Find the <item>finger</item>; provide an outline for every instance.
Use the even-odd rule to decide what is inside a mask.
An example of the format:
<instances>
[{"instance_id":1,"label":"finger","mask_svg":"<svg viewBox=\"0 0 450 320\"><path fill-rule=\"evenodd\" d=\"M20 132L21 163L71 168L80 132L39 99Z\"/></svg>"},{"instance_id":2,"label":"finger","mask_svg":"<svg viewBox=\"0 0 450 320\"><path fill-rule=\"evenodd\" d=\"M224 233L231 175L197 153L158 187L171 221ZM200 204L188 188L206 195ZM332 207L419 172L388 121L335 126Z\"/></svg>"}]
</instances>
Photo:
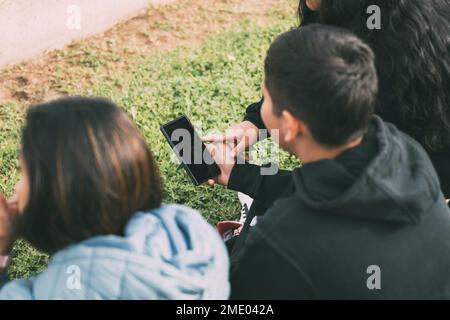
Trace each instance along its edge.
<instances>
[{"instance_id":1,"label":"finger","mask_svg":"<svg viewBox=\"0 0 450 320\"><path fill-rule=\"evenodd\" d=\"M207 150L213 158L214 158L214 157L216 154L216 147L212 144L207 144L206 147Z\"/></svg>"},{"instance_id":2,"label":"finger","mask_svg":"<svg viewBox=\"0 0 450 320\"><path fill-rule=\"evenodd\" d=\"M213 184L214 186L215 182L213 179L209 179L207 182L208 184L212 186Z\"/></svg>"},{"instance_id":3,"label":"finger","mask_svg":"<svg viewBox=\"0 0 450 320\"><path fill-rule=\"evenodd\" d=\"M236 158L234 158L236 162L236 164L241 164L248 163L250 162L250 158L249 155L244 154L240 154L239 156L238 154Z\"/></svg>"},{"instance_id":4,"label":"finger","mask_svg":"<svg viewBox=\"0 0 450 320\"><path fill-rule=\"evenodd\" d=\"M214 142L223 141L225 137L223 136L225 135L215 134L210 134L202 137L202 141L207 142Z\"/></svg>"},{"instance_id":5,"label":"finger","mask_svg":"<svg viewBox=\"0 0 450 320\"><path fill-rule=\"evenodd\" d=\"M234 148L231 153L231 154L232 157L236 157L242 153L246 151L248 145L247 142L249 140L245 139L242 139Z\"/></svg>"},{"instance_id":6,"label":"finger","mask_svg":"<svg viewBox=\"0 0 450 320\"><path fill-rule=\"evenodd\" d=\"M237 133L232 130L228 131L223 134L213 134L202 137L202 140L206 142L219 142L230 141L234 141L238 139L238 137Z\"/></svg>"},{"instance_id":7,"label":"finger","mask_svg":"<svg viewBox=\"0 0 450 320\"><path fill-rule=\"evenodd\" d=\"M227 139L230 139L230 135L226 133L224 134L215 134L207 135L203 137L202 138L203 141L208 142L220 142L227 141Z\"/></svg>"}]
</instances>

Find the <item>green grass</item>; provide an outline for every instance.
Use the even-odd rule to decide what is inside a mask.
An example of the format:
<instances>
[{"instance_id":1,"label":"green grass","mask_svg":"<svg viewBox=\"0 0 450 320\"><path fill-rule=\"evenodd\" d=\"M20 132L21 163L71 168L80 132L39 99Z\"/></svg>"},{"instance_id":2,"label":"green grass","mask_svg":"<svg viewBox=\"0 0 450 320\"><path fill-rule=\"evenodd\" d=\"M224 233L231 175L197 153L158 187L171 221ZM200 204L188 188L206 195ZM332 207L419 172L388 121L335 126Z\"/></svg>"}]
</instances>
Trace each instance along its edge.
<instances>
[{"instance_id":1,"label":"green grass","mask_svg":"<svg viewBox=\"0 0 450 320\"><path fill-rule=\"evenodd\" d=\"M275 36L291 27L295 21L274 11L270 24L262 28L245 21L233 30L213 35L196 48L178 48L146 57L137 67L124 73L107 71L101 57L94 54L72 62L83 68L90 68L96 73L105 73L104 77L96 77L88 89L79 90L74 87L63 88L70 94L101 96L111 98L125 109L138 125L148 141L160 166L165 182L166 197L165 202L181 203L199 210L210 223L214 224L219 220L235 218L240 210L236 194L221 187L193 186L182 168L171 163L171 151L159 130L159 125L176 117L181 114L186 114L197 124L201 123L204 130L223 130L232 124L241 121L246 106L260 97L260 86L262 79L262 65L266 50ZM24 110L15 104L9 104L0 108L0 189L7 195L11 195L18 177L17 160L18 142L20 138L20 129L23 124ZM47 262L47 257L21 241L16 244L14 252L15 259L9 273L13 277L29 276L41 271ZM291 166L296 163L283 153L281 167ZM71 59L69 53L66 59Z\"/></svg>"}]
</instances>

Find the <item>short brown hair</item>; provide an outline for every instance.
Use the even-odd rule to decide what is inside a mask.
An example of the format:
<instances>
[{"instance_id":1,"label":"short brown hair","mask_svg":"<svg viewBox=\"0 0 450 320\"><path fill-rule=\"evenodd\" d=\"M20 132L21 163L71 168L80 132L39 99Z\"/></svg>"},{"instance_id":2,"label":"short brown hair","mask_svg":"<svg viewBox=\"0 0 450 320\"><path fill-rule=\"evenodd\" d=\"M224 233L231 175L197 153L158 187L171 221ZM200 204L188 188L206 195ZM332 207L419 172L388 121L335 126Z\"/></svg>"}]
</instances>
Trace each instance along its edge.
<instances>
[{"instance_id":1,"label":"short brown hair","mask_svg":"<svg viewBox=\"0 0 450 320\"><path fill-rule=\"evenodd\" d=\"M112 234L121 235L128 220L136 211L152 209L161 205L163 190L159 171L152 154L144 138L130 118L111 101L95 98L70 97L31 107L27 114L27 122L22 135L22 154L30 183L30 197L22 216L20 230L23 237L40 250L49 253L53 253L68 245L97 235Z\"/></svg>"}]
</instances>

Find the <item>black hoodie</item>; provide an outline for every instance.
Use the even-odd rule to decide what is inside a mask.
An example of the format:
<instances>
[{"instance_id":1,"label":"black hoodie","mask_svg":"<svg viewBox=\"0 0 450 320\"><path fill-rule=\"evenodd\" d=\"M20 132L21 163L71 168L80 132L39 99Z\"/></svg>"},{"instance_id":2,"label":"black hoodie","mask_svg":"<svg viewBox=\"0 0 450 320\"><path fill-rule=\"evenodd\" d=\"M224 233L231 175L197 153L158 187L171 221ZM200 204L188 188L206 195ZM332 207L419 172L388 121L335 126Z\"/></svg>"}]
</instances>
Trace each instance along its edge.
<instances>
[{"instance_id":1,"label":"black hoodie","mask_svg":"<svg viewBox=\"0 0 450 320\"><path fill-rule=\"evenodd\" d=\"M244 240L241 248L234 251L231 257L231 266L232 299L450 299L450 213L440 189L439 180L426 153L416 141L399 131L392 125L383 123L380 118L375 117L362 144L346 151L333 160L324 160L304 165L291 173L284 172L274 177L255 175L256 168L249 165L235 166L230 179L230 187L249 194L269 205L282 189L284 198L277 200L263 216L259 217L257 225L240 236ZM381 289L373 288L370 284L379 284Z\"/></svg>"},{"instance_id":2,"label":"black hoodie","mask_svg":"<svg viewBox=\"0 0 450 320\"><path fill-rule=\"evenodd\" d=\"M432 162L440 180L441 188L444 195L447 199L450 198L450 147L447 147L437 151L432 151L428 152L428 156L429 156ZM264 129L265 127L261 117L260 112L263 102L263 100L252 104L247 108L246 113L244 120L252 122L255 125L260 129ZM395 123L400 123L400 120L394 121L396 119L390 119L389 121ZM404 132L408 132L408 128L404 128Z\"/></svg>"}]
</instances>

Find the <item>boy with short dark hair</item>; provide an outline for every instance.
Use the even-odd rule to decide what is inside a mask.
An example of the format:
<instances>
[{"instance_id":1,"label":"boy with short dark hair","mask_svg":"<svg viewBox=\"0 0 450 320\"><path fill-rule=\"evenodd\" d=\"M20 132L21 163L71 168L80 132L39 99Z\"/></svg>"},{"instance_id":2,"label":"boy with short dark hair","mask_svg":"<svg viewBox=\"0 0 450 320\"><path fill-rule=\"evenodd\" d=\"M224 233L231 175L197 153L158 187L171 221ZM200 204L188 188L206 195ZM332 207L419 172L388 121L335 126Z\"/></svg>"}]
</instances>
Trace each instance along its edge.
<instances>
[{"instance_id":1,"label":"boy with short dark hair","mask_svg":"<svg viewBox=\"0 0 450 320\"><path fill-rule=\"evenodd\" d=\"M270 131L277 130L280 146L303 160L304 165L290 173L279 174L275 176L260 176L259 167L248 164L241 165L221 164L222 174L216 180L232 189L245 193L270 207L253 228L245 228L239 237L239 247L233 249L231 259L232 299L385 299L450 298L450 214L439 185L439 180L427 155L420 145L411 138L374 115L378 84L373 54L370 48L348 31L332 27L312 25L285 33L272 44L265 61L264 102L261 113L265 125ZM229 163L220 158L219 163ZM216 158L223 153L215 152Z\"/></svg>"}]
</instances>

